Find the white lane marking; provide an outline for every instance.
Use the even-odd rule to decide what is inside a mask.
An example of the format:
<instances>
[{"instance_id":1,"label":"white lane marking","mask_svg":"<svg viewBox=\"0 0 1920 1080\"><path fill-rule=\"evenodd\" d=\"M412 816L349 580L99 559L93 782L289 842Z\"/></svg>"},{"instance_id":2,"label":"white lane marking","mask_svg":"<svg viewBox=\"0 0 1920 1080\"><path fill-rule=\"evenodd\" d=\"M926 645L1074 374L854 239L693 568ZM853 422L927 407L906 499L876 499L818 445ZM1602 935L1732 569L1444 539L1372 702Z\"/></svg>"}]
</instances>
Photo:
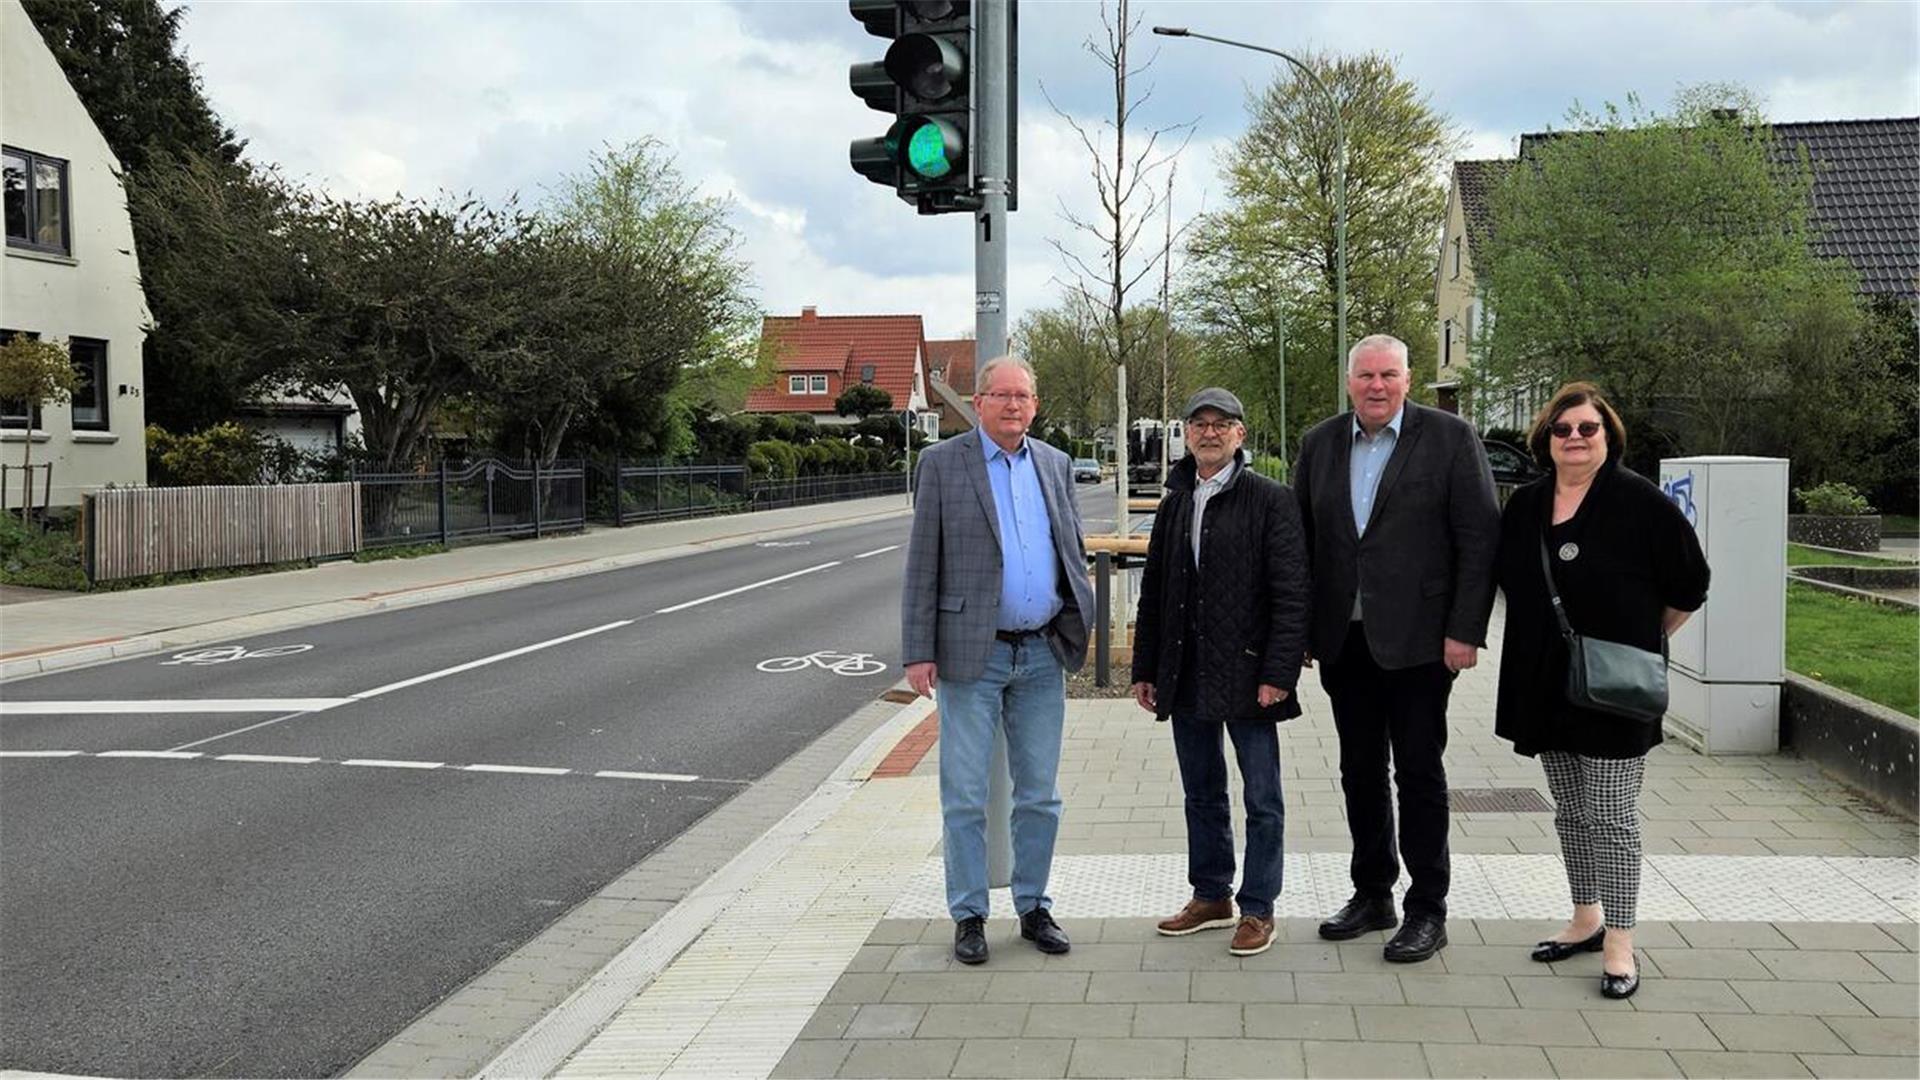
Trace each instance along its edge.
<instances>
[{"instance_id":1,"label":"white lane marking","mask_svg":"<svg viewBox=\"0 0 1920 1080\"><path fill-rule=\"evenodd\" d=\"M187 760L199 758L204 755L191 752L185 753L173 751L139 750L115 750L101 752L94 756L105 758L129 758Z\"/></svg>"},{"instance_id":2,"label":"white lane marking","mask_svg":"<svg viewBox=\"0 0 1920 1080\"><path fill-rule=\"evenodd\" d=\"M299 710L241 728L190 742L173 748L177 750L184 750L277 724L290 719L310 714L311 710Z\"/></svg>"},{"instance_id":3,"label":"white lane marking","mask_svg":"<svg viewBox=\"0 0 1920 1080\"><path fill-rule=\"evenodd\" d=\"M317 757L252 754L227 754L215 756L212 760L238 762L259 763L312 764L322 760Z\"/></svg>"},{"instance_id":4,"label":"white lane marking","mask_svg":"<svg viewBox=\"0 0 1920 1080\"><path fill-rule=\"evenodd\" d=\"M656 613L661 614L673 613L776 583L838 566L840 562L836 560L801 570L756 582L669 607L658 609Z\"/></svg>"},{"instance_id":5,"label":"white lane marking","mask_svg":"<svg viewBox=\"0 0 1920 1080\"><path fill-rule=\"evenodd\" d=\"M168 714L175 714L319 711L350 703L353 698L274 698L270 699L165 699L143 700L45 701L0 701L0 715Z\"/></svg>"},{"instance_id":6,"label":"white lane marking","mask_svg":"<svg viewBox=\"0 0 1920 1080\"><path fill-rule=\"evenodd\" d=\"M863 559L882 554L899 549L900 545L893 545L863 553L855 556L855 559Z\"/></svg>"},{"instance_id":7,"label":"white lane marking","mask_svg":"<svg viewBox=\"0 0 1920 1080\"><path fill-rule=\"evenodd\" d=\"M349 700L354 701L364 700L541 650L630 625L636 620L625 619L503 652L354 694Z\"/></svg>"},{"instance_id":8,"label":"white lane marking","mask_svg":"<svg viewBox=\"0 0 1920 1080\"><path fill-rule=\"evenodd\" d=\"M572 770L565 768L511 765L473 764L461 767L462 771L540 775L565 775Z\"/></svg>"},{"instance_id":9,"label":"white lane marking","mask_svg":"<svg viewBox=\"0 0 1920 1080\"><path fill-rule=\"evenodd\" d=\"M596 778L607 778L677 782L693 782L699 779L698 775L611 770L604 770L593 773Z\"/></svg>"},{"instance_id":10,"label":"white lane marking","mask_svg":"<svg viewBox=\"0 0 1920 1080\"><path fill-rule=\"evenodd\" d=\"M423 770L441 769L445 764L444 762L380 759L346 759L339 764L347 766L380 767Z\"/></svg>"},{"instance_id":11,"label":"white lane marking","mask_svg":"<svg viewBox=\"0 0 1920 1080\"><path fill-rule=\"evenodd\" d=\"M78 756L84 752L74 750L36 750L18 751L0 750L0 758L57 758Z\"/></svg>"}]
</instances>

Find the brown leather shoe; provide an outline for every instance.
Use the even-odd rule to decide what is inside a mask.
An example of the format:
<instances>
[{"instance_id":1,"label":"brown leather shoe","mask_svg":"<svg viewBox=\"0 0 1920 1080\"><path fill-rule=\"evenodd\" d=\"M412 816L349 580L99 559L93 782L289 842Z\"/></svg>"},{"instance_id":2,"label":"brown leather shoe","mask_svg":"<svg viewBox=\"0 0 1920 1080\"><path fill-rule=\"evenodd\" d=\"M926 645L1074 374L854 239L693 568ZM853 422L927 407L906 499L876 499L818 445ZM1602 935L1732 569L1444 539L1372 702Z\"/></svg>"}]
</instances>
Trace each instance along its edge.
<instances>
[{"instance_id":1,"label":"brown leather shoe","mask_svg":"<svg viewBox=\"0 0 1920 1080\"><path fill-rule=\"evenodd\" d=\"M1243 914L1240 918L1229 951L1234 956L1250 956L1259 954L1271 947L1275 926L1273 919Z\"/></svg>"},{"instance_id":2,"label":"brown leather shoe","mask_svg":"<svg viewBox=\"0 0 1920 1080\"><path fill-rule=\"evenodd\" d=\"M1225 899L1215 901L1203 900L1196 897L1188 902L1179 913L1157 924L1158 933L1167 936L1184 936L1210 929L1231 927L1235 925L1233 902Z\"/></svg>"}]
</instances>

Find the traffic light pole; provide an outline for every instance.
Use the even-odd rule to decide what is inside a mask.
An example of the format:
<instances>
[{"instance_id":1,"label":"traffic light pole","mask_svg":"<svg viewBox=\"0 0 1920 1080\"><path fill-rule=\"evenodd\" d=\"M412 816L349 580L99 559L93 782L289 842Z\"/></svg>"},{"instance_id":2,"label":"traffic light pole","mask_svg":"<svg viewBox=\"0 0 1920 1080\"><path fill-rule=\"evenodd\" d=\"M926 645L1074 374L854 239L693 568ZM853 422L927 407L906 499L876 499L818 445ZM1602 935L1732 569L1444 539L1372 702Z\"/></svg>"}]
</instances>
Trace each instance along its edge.
<instances>
[{"instance_id":1,"label":"traffic light pole","mask_svg":"<svg viewBox=\"0 0 1920 1080\"><path fill-rule=\"evenodd\" d=\"M973 57L975 117L973 127L981 208L975 216L976 368L1008 352L1006 283L1007 279L1008 135L1013 119L1007 110L1011 11L1011 0L975 0L976 50ZM1004 730L997 734L991 767L986 829L989 885L996 888L1011 885L1011 784Z\"/></svg>"}]
</instances>

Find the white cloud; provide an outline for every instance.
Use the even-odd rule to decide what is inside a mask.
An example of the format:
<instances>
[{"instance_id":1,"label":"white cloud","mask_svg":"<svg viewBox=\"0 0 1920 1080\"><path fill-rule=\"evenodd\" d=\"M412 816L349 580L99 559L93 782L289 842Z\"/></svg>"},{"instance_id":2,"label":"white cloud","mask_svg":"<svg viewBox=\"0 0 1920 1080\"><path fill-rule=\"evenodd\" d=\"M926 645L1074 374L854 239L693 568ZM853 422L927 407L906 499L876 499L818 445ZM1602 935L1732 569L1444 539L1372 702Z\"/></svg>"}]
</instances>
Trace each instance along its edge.
<instances>
[{"instance_id":1,"label":"white cloud","mask_svg":"<svg viewBox=\"0 0 1920 1080\"><path fill-rule=\"evenodd\" d=\"M762 303L775 312L815 303L825 313L920 311L937 337L972 325L971 232L966 214L924 218L848 169L845 145L883 126L846 88L846 66L882 53L837 0L799 3L684 2L423 4L196 3L182 36L221 115L251 142L251 153L346 195L430 195L440 188L537 202L560 175L581 170L597 147L656 136L673 150L685 175L705 192L731 195ZM1634 92L1660 106L1677 86L1709 80L1740 81L1765 95L1781 120L1920 113L1920 17L1914 4L1665 3L1298 3L1279 5L1196 2L1134 6L1145 27L1161 21L1293 50L1385 51L1467 135L1469 157L1508 156L1517 135L1559 123L1575 99L1593 106ZM1090 213L1096 204L1083 149L1038 91L1042 79L1060 107L1088 120L1111 112L1111 81L1081 44L1101 32L1097 5L1029 2L1020 13L1021 207L1010 228L1009 300L1013 315L1056 300L1063 268L1048 236L1098 257L1057 215L1060 202ZM1287 73L1279 61L1198 41L1151 38L1142 29L1135 55L1158 57L1136 88L1155 93L1136 119L1141 129L1199 118L1197 135L1180 159L1176 218L1221 201L1215 156L1244 126L1246 89Z\"/></svg>"}]
</instances>

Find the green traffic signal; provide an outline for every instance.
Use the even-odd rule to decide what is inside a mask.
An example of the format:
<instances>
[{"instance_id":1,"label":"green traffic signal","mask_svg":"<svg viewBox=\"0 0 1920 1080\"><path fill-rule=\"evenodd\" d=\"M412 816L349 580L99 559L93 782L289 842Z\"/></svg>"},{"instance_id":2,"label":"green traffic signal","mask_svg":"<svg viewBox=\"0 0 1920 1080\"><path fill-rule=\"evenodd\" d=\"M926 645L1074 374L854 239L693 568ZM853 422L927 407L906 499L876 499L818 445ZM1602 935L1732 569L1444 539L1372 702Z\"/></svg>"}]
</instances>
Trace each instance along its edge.
<instances>
[{"instance_id":1,"label":"green traffic signal","mask_svg":"<svg viewBox=\"0 0 1920 1080\"><path fill-rule=\"evenodd\" d=\"M916 175L926 179L937 180L949 176L965 159L964 140L956 127L942 118L921 117L911 123L911 129L905 138L903 156L905 165Z\"/></svg>"}]
</instances>

